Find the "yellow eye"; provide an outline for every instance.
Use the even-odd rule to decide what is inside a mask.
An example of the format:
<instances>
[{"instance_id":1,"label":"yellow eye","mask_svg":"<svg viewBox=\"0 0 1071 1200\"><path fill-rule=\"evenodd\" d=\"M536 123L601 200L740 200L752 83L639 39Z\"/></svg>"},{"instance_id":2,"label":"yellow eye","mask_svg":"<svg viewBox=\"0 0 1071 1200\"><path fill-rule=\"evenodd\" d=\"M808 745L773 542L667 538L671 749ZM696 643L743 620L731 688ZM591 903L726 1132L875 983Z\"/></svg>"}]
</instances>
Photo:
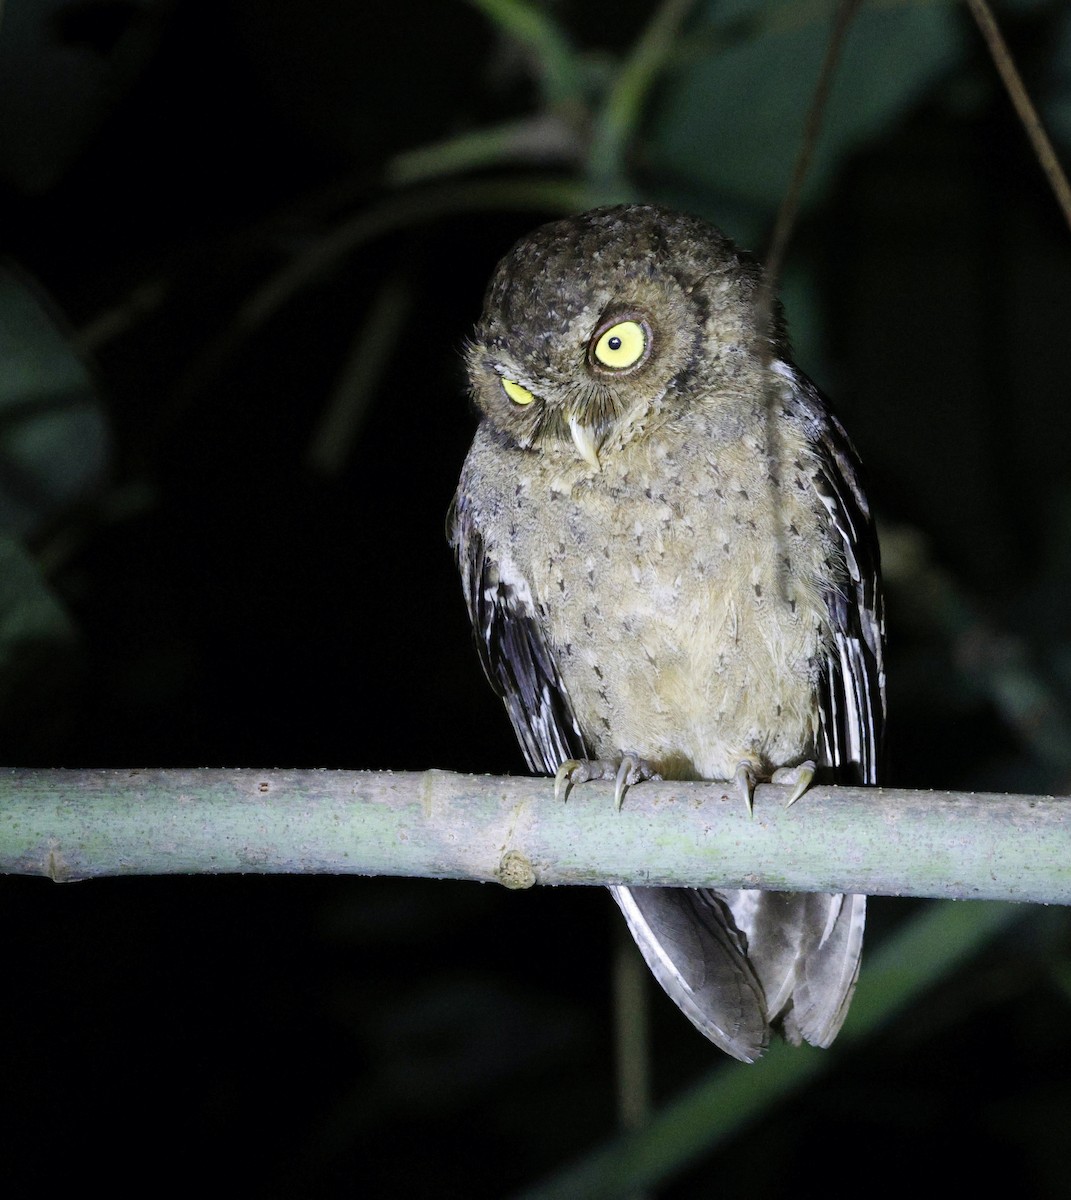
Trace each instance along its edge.
<instances>
[{"instance_id":1,"label":"yellow eye","mask_svg":"<svg viewBox=\"0 0 1071 1200\"><path fill-rule=\"evenodd\" d=\"M515 382L511 380L503 378L501 381L503 389L512 402L521 406L526 406L530 404L534 401L535 397L532 392Z\"/></svg>"},{"instance_id":2,"label":"yellow eye","mask_svg":"<svg viewBox=\"0 0 1071 1200\"><path fill-rule=\"evenodd\" d=\"M626 369L635 365L644 355L647 349L648 334L645 326L634 320L625 320L612 325L601 334L594 346L593 355L599 364L612 369Z\"/></svg>"}]
</instances>

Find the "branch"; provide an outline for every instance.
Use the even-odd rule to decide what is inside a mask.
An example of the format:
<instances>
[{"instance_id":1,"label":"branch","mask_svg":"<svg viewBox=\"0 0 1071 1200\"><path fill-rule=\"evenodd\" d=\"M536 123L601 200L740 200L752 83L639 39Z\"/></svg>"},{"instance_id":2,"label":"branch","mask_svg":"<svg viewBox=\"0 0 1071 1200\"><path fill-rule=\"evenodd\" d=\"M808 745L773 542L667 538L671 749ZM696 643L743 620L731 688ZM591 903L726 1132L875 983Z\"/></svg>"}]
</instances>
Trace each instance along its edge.
<instances>
[{"instance_id":1,"label":"branch","mask_svg":"<svg viewBox=\"0 0 1071 1200\"><path fill-rule=\"evenodd\" d=\"M990 6L985 0L967 0L968 5L988 46L995 65L1041 167L1047 178L1067 223L1071 227L1071 187L1004 40Z\"/></svg>"},{"instance_id":2,"label":"branch","mask_svg":"<svg viewBox=\"0 0 1071 1200\"><path fill-rule=\"evenodd\" d=\"M613 809L611 784L590 783L574 788L566 804L556 804L548 779L467 776L437 771L414 773L256 769L84 770L9 769L0 774L0 873L43 874L59 882L99 876L194 873L319 873L469 878L508 885L625 883L686 886L717 885L816 891L1071 903L1071 798L951 793L815 786L791 809L784 808L788 788L760 785L751 818L731 784L683 782L646 783L628 790L622 812Z\"/></svg>"}]
</instances>

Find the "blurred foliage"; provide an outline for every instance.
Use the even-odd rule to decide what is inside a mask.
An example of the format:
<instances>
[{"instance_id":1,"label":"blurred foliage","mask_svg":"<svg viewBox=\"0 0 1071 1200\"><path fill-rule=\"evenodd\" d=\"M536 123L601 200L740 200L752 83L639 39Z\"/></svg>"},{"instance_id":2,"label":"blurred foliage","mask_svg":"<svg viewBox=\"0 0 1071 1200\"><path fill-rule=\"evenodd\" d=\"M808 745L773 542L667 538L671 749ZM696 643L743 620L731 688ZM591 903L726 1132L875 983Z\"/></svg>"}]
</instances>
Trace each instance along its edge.
<instances>
[{"instance_id":1,"label":"blurred foliage","mask_svg":"<svg viewBox=\"0 0 1071 1200\"><path fill-rule=\"evenodd\" d=\"M799 151L803 116L809 107L829 34L829 21L834 5L819 2L768 4L737 0L732 3L711 3L678 53L681 67L668 78L650 135L649 166L659 176L678 180L753 213L753 238L762 239L763 225L784 196L788 169ZM865 5L854 20L837 67L828 117L809 169L805 200L813 204L828 190L848 154L884 132L946 78L962 53L957 14L951 5Z\"/></svg>"},{"instance_id":2,"label":"blurred foliage","mask_svg":"<svg viewBox=\"0 0 1071 1200\"><path fill-rule=\"evenodd\" d=\"M0 380L0 528L23 538L38 537L51 521L66 512L84 496L98 492L104 483L108 464L108 432L102 407L97 403L89 373L74 348L69 332L52 320L33 291L10 271L0 271L0 362L4 367Z\"/></svg>"},{"instance_id":3,"label":"blurred foliage","mask_svg":"<svg viewBox=\"0 0 1071 1200\"><path fill-rule=\"evenodd\" d=\"M520 755L474 656L441 522L470 436L459 354L495 260L543 217L626 197L698 210L762 253L795 162L834 7L820 0L595 5L527 0L401 0L389 6L279 0L6 0L0 29L0 673L0 745L13 765L280 765L521 770ZM501 1195L546 1178L615 1130L608 983L614 911L602 894L574 890L520 895L426 881L290 879L111 880L76 890L6 878L5 1087L13 1185L63 1172L54 1147L69 1149L83 1179L113 1172L116 1137L193 1181L204 1173L281 1194ZM954 4L883 0L863 6L847 33L782 286L799 362L834 398L866 461L883 530L889 601L893 782L907 786L1067 792L1071 783L1071 479L1066 367L1071 251L1066 230L967 12ZM962 905L953 923L918 906L872 902L871 946L892 929L904 977L875 976L873 996L925 995L864 1042L847 1036L803 1088L777 1082L787 1053L749 1070L749 1124L733 1120L730 1071L659 996L652 1000L655 1091L698 1138L678 1154L671 1139L653 1146L666 1196L827 1190L832 1167L913 1189L923 1162L931 1188L963 1185L950 1145L985 1145L988 1164L1036 1195L1063 1195L1069 940L1063 912L1029 912L1007 932L993 912ZM1071 150L1071 8L1054 0L1016 0L996 12L1063 160ZM965 966L957 950L994 936Z\"/></svg>"}]
</instances>

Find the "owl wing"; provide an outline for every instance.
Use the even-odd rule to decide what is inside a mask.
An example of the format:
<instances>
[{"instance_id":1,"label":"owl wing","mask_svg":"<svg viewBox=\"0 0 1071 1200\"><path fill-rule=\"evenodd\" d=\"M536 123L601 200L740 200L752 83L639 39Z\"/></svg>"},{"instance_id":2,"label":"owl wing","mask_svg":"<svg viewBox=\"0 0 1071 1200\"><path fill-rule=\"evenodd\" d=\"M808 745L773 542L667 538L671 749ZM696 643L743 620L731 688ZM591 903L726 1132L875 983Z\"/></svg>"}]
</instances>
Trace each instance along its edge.
<instances>
[{"instance_id":1,"label":"owl wing","mask_svg":"<svg viewBox=\"0 0 1071 1200\"><path fill-rule=\"evenodd\" d=\"M825 596L832 637L819 688L818 764L836 782L875 784L879 776L885 721L884 624L878 544L866 499L859 482L860 464L849 439L813 384L788 364L774 363L774 370L789 381L788 408L805 427L818 463L812 482L828 516L848 576L841 586L827 588ZM723 893L738 927L747 935L750 957L766 992L770 1020L779 1021L788 1040L826 1046L834 1039L845 1017L858 974L865 921L866 896L739 891Z\"/></svg>"},{"instance_id":2,"label":"owl wing","mask_svg":"<svg viewBox=\"0 0 1071 1200\"><path fill-rule=\"evenodd\" d=\"M488 550L462 482L448 515L448 536L456 554L478 651L486 674L495 692L502 698L531 771L553 774L566 759L590 757L527 580L511 561ZM712 890L611 887L612 892L647 963L660 984L695 1025L721 1049L747 1062L756 1059L767 1045L769 1030L762 988L747 957L746 948L724 901Z\"/></svg>"},{"instance_id":3,"label":"owl wing","mask_svg":"<svg viewBox=\"0 0 1071 1200\"><path fill-rule=\"evenodd\" d=\"M553 774L564 760L586 757L585 744L525 576L507 558L489 553L462 487L455 497L448 515L448 537L455 550L468 611L480 660L491 686L503 700L530 770Z\"/></svg>"},{"instance_id":4,"label":"owl wing","mask_svg":"<svg viewBox=\"0 0 1071 1200\"><path fill-rule=\"evenodd\" d=\"M831 415L819 445L822 468L814 482L843 550L848 577L845 588L828 590L825 597L834 639L834 652L828 655L821 698L820 764L833 768L838 782L872 784L879 782L886 716L884 653L885 632L878 545L866 499L859 486L857 457L842 427Z\"/></svg>"}]
</instances>

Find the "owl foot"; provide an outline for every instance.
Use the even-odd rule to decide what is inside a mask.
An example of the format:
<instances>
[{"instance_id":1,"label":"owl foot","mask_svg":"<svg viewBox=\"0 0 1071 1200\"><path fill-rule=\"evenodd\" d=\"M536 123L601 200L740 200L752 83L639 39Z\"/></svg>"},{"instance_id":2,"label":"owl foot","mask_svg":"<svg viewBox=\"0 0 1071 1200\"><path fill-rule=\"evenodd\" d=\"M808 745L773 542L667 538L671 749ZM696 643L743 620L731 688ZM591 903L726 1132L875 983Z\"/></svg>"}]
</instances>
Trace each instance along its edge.
<instances>
[{"instance_id":1,"label":"owl foot","mask_svg":"<svg viewBox=\"0 0 1071 1200\"><path fill-rule=\"evenodd\" d=\"M779 768L769 777L770 782L786 786L795 786L787 803L786 808L795 803L808 789L815 778L816 768L814 761L808 760L795 766ZM753 797L754 789L760 778L756 765L751 760L742 760L737 767L734 778L737 789L743 799L749 813L753 814Z\"/></svg>"},{"instance_id":2,"label":"owl foot","mask_svg":"<svg viewBox=\"0 0 1071 1200\"><path fill-rule=\"evenodd\" d=\"M792 793L785 807L790 807L806 792L815 778L816 770L816 763L811 760L807 760L794 767L788 767L780 768L773 773L770 782L783 785L795 785Z\"/></svg>"},{"instance_id":3,"label":"owl foot","mask_svg":"<svg viewBox=\"0 0 1071 1200\"><path fill-rule=\"evenodd\" d=\"M573 785L594 780L615 780L614 802L615 809L620 811L627 788L644 781L661 779L654 766L647 760L634 755L625 754L618 760L567 760L560 765L555 776L555 800L566 800Z\"/></svg>"}]
</instances>

